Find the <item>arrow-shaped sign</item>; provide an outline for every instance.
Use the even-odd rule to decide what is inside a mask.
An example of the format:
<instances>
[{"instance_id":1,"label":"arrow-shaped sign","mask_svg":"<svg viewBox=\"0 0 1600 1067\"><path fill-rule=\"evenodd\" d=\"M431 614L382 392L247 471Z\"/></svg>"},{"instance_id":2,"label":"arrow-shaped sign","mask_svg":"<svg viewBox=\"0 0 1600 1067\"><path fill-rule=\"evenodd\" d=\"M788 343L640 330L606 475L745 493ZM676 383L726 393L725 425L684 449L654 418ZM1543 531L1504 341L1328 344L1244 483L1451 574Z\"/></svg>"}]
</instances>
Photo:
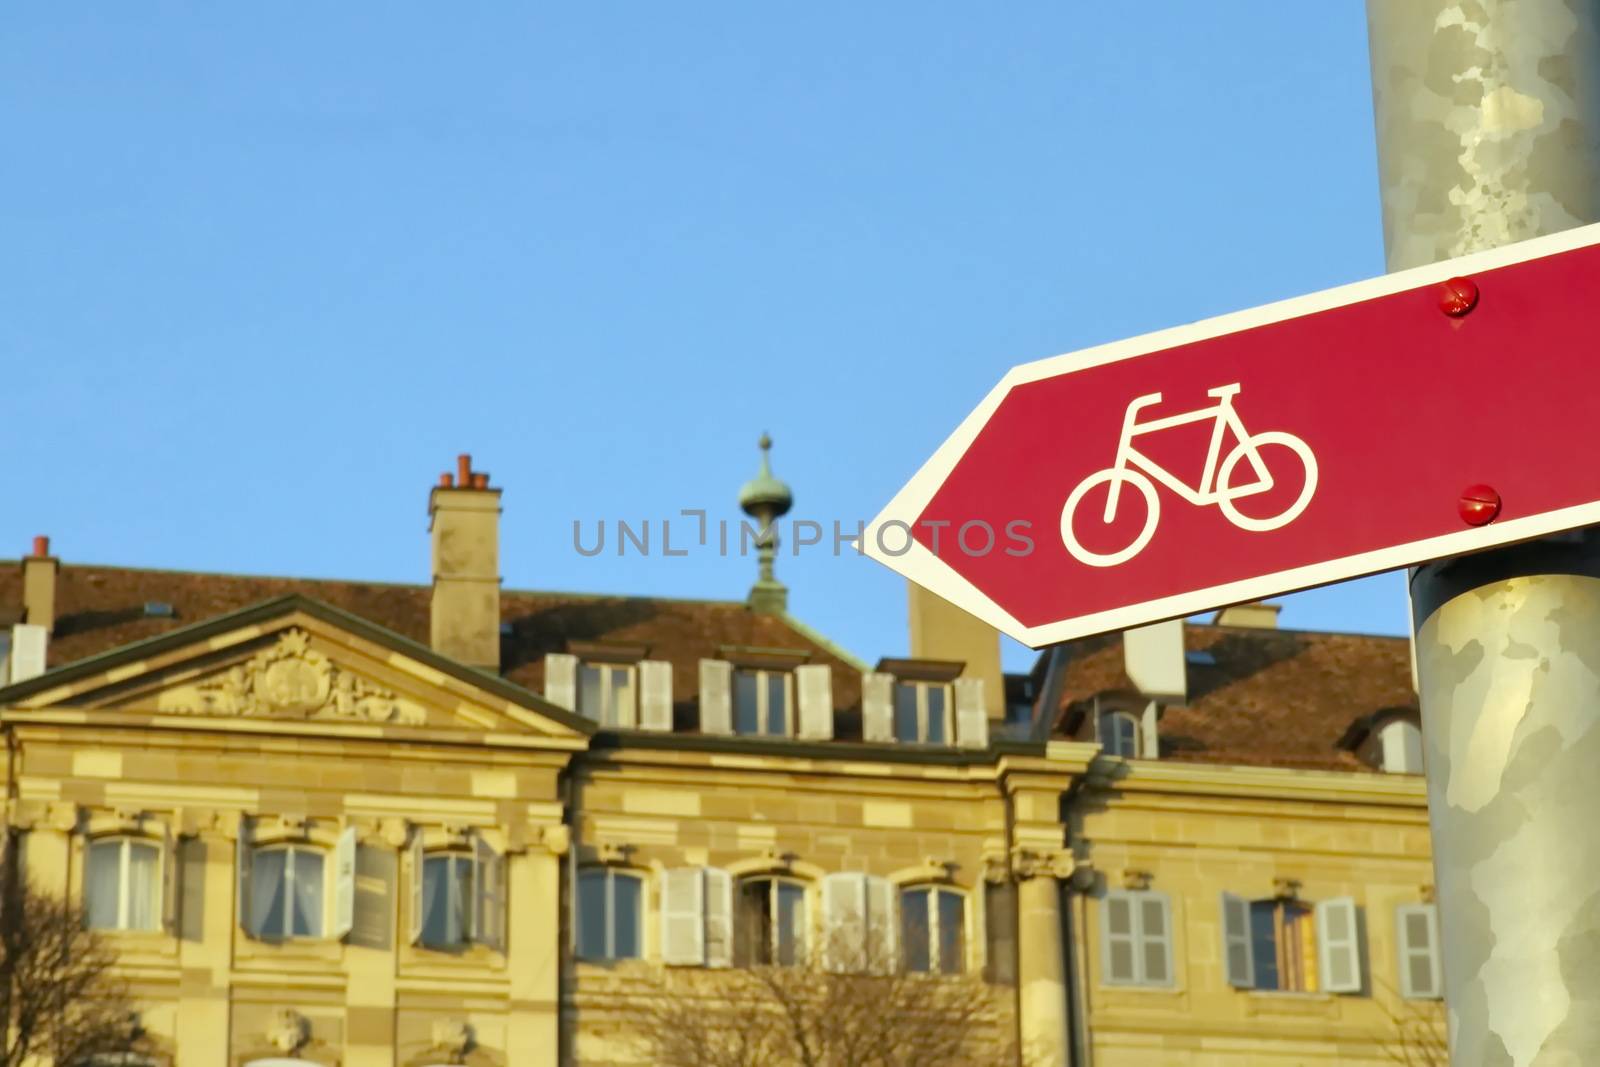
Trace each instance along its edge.
<instances>
[{"instance_id":1,"label":"arrow-shaped sign","mask_svg":"<svg viewBox=\"0 0 1600 1067\"><path fill-rule=\"evenodd\" d=\"M1600 522L1600 228L1599 224L1025 365L1011 370L868 527L864 552L1032 647L1144 624Z\"/></svg>"}]
</instances>

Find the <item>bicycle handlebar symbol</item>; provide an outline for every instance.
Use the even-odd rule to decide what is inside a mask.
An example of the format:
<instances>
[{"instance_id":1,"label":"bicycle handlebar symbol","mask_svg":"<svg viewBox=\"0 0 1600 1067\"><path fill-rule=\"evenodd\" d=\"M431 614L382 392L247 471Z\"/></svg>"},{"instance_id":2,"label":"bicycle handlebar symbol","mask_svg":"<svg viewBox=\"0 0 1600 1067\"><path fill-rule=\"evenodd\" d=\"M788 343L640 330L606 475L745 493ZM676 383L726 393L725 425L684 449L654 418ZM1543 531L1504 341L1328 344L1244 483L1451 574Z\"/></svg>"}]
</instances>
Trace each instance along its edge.
<instances>
[{"instance_id":1,"label":"bicycle handlebar symbol","mask_svg":"<svg viewBox=\"0 0 1600 1067\"><path fill-rule=\"evenodd\" d=\"M1143 423L1137 421L1138 412L1163 400L1159 392L1135 398L1126 410L1115 464L1087 476L1067 497L1061 516L1061 535L1066 548L1078 561L1094 567L1114 567L1135 557L1153 538L1159 519L1160 498L1155 488L1157 480L1194 506L1216 505L1230 522L1241 529L1254 532L1272 531L1288 524L1302 513L1316 492L1317 466L1314 454L1302 439L1281 430L1249 434L1235 410L1232 399L1242 390L1239 383L1209 389L1207 395L1218 400L1215 405ZM1132 543L1117 551L1102 554L1085 548L1073 531L1074 514L1088 493L1103 483L1109 486L1102 521L1109 526L1115 519L1123 485L1137 489L1145 500L1148 517ZM1134 442L1138 436L1210 419L1214 422L1200 484L1193 488L1138 450ZM1266 446L1286 447L1304 468L1304 483L1297 498L1285 509L1272 516L1257 518L1240 513L1234 501L1271 490L1278 484L1261 455ZM1241 461L1248 461L1256 481L1236 486L1232 480ZM1218 462L1225 431L1231 430L1237 444Z\"/></svg>"}]
</instances>

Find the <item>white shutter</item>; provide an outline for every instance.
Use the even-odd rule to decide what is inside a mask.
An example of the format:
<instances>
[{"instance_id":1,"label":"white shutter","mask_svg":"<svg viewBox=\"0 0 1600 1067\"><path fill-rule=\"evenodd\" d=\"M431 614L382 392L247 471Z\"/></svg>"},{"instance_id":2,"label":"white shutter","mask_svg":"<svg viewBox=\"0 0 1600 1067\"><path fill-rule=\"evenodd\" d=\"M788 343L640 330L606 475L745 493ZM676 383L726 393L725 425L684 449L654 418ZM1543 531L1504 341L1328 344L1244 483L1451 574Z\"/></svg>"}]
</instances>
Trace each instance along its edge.
<instances>
[{"instance_id":1,"label":"white shutter","mask_svg":"<svg viewBox=\"0 0 1600 1067\"><path fill-rule=\"evenodd\" d=\"M9 680L14 683L32 678L45 672L47 665L48 628L43 625L19 623L12 627Z\"/></svg>"},{"instance_id":2,"label":"white shutter","mask_svg":"<svg viewBox=\"0 0 1600 1067\"><path fill-rule=\"evenodd\" d=\"M1398 963L1402 994L1407 998L1432 999L1443 996L1436 906L1428 904L1399 906L1396 913L1397 942L1399 953Z\"/></svg>"},{"instance_id":3,"label":"white shutter","mask_svg":"<svg viewBox=\"0 0 1600 1067\"><path fill-rule=\"evenodd\" d=\"M861 873L850 872L831 874L825 877L822 885L823 927L823 962L826 969L832 971L850 971L865 956L867 948L867 876Z\"/></svg>"},{"instance_id":4,"label":"white shutter","mask_svg":"<svg viewBox=\"0 0 1600 1067\"><path fill-rule=\"evenodd\" d=\"M727 661L703 659L699 661L699 696L700 729L703 734L732 734L732 665Z\"/></svg>"},{"instance_id":5,"label":"white shutter","mask_svg":"<svg viewBox=\"0 0 1600 1067\"><path fill-rule=\"evenodd\" d=\"M1173 983L1173 960L1170 903L1165 894L1154 892L1140 892L1134 902L1138 935L1138 968L1140 981L1145 985L1166 986Z\"/></svg>"},{"instance_id":6,"label":"white shutter","mask_svg":"<svg viewBox=\"0 0 1600 1067\"><path fill-rule=\"evenodd\" d=\"M423 913L425 862L423 827L417 826L412 828L412 835L408 849L410 868L410 884L409 943L418 944L421 939L425 917Z\"/></svg>"},{"instance_id":7,"label":"white shutter","mask_svg":"<svg viewBox=\"0 0 1600 1067\"><path fill-rule=\"evenodd\" d=\"M673 695L672 666L669 662L645 660L638 663L639 689L639 727L644 730L671 732L673 728Z\"/></svg>"},{"instance_id":8,"label":"white shutter","mask_svg":"<svg viewBox=\"0 0 1600 1067\"><path fill-rule=\"evenodd\" d=\"M1101 915L1103 981L1109 984L1133 984L1139 981L1138 960L1138 939L1135 925L1137 921L1134 894L1121 890L1108 890L1102 902Z\"/></svg>"},{"instance_id":9,"label":"white shutter","mask_svg":"<svg viewBox=\"0 0 1600 1067\"><path fill-rule=\"evenodd\" d=\"M961 747L986 748L988 744L988 724L983 677L964 677L956 679L953 686L956 718L955 741Z\"/></svg>"},{"instance_id":10,"label":"white shutter","mask_svg":"<svg viewBox=\"0 0 1600 1067\"><path fill-rule=\"evenodd\" d=\"M704 870L700 868L666 870L661 881L661 954L664 964L701 965L706 961L705 943Z\"/></svg>"},{"instance_id":11,"label":"white shutter","mask_svg":"<svg viewBox=\"0 0 1600 1067\"><path fill-rule=\"evenodd\" d=\"M1221 897L1223 956L1227 981L1232 986L1242 988L1253 988L1255 983L1250 927L1250 911L1249 902L1233 894L1223 893Z\"/></svg>"},{"instance_id":12,"label":"white shutter","mask_svg":"<svg viewBox=\"0 0 1600 1067\"><path fill-rule=\"evenodd\" d=\"M577 678L578 660L576 656L562 653L546 653L545 660L544 696L547 700L568 711L575 711L577 706Z\"/></svg>"},{"instance_id":13,"label":"white shutter","mask_svg":"<svg viewBox=\"0 0 1600 1067\"><path fill-rule=\"evenodd\" d=\"M1141 735L1138 756L1143 759L1155 759L1159 757L1159 704L1151 700L1146 706L1140 718Z\"/></svg>"},{"instance_id":14,"label":"white shutter","mask_svg":"<svg viewBox=\"0 0 1600 1067\"><path fill-rule=\"evenodd\" d=\"M709 868L704 870L703 903L703 937L705 964L710 967L727 967L733 964L733 878L727 871Z\"/></svg>"},{"instance_id":15,"label":"white shutter","mask_svg":"<svg viewBox=\"0 0 1600 1067\"><path fill-rule=\"evenodd\" d=\"M893 740L892 706L894 678L892 674L877 672L863 672L861 685L862 695L862 718L863 740L870 742L888 742Z\"/></svg>"},{"instance_id":16,"label":"white shutter","mask_svg":"<svg viewBox=\"0 0 1600 1067\"><path fill-rule=\"evenodd\" d=\"M827 664L798 666L794 671L796 687L798 694L798 737L808 739L828 739L833 737L833 710L831 668Z\"/></svg>"},{"instance_id":17,"label":"white shutter","mask_svg":"<svg viewBox=\"0 0 1600 1067\"><path fill-rule=\"evenodd\" d=\"M1317 903L1315 914L1318 942L1318 953L1321 987L1324 991L1348 993L1361 991L1360 943L1358 931L1356 906L1352 898L1337 898Z\"/></svg>"},{"instance_id":18,"label":"white shutter","mask_svg":"<svg viewBox=\"0 0 1600 1067\"><path fill-rule=\"evenodd\" d=\"M335 940L344 938L352 929L354 924L355 868L357 843L355 827L344 829L338 838L334 853L335 887L335 909L332 934Z\"/></svg>"},{"instance_id":19,"label":"white shutter","mask_svg":"<svg viewBox=\"0 0 1600 1067\"><path fill-rule=\"evenodd\" d=\"M180 933L180 894L181 855L179 839L169 825L165 831L161 862L161 903L163 927L169 934L176 935Z\"/></svg>"},{"instance_id":20,"label":"white shutter","mask_svg":"<svg viewBox=\"0 0 1600 1067\"><path fill-rule=\"evenodd\" d=\"M888 974L897 970L897 927L895 909L896 887L885 878L870 876L866 880L866 894L868 925L868 943L871 948L869 962L875 973Z\"/></svg>"},{"instance_id":21,"label":"white shutter","mask_svg":"<svg viewBox=\"0 0 1600 1067\"><path fill-rule=\"evenodd\" d=\"M504 896L502 887L504 868L501 856L480 836L474 836L474 888L473 939L492 948L500 948L504 913Z\"/></svg>"},{"instance_id":22,"label":"white shutter","mask_svg":"<svg viewBox=\"0 0 1600 1067\"><path fill-rule=\"evenodd\" d=\"M251 879L253 855L246 819L241 815L236 843L237 920L244 932L252 937L256 936L257 926L251 910Z\"/></svg>"}]
</instances>

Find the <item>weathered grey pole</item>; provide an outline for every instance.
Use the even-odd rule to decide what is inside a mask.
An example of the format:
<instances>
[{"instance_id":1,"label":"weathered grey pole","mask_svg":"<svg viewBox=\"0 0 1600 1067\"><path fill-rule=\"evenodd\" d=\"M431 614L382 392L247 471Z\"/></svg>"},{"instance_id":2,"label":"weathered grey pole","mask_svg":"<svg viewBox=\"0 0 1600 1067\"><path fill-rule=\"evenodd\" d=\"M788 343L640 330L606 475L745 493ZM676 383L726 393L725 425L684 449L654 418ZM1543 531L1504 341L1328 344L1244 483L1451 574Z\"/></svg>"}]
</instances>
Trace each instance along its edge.
<instances>
[{"instance_id":1,"label":"weathered grey pole","mask_svg":"<svg viewBox=\"0 0 1600 1067\"><path fill-rule=\"evenodd\" d=\"M1600 1063L1600 534L1593 531L1419 567L1412 579L1428 788L1453 1066L1459 1067L1575 1067ZM1390 270L1407 268L1600 220L1600 0L1367 0L1386 247ZM1550 457L1551 463L1600 463L1600 431L1595 455Z\"/></svg>"}]
</instances>

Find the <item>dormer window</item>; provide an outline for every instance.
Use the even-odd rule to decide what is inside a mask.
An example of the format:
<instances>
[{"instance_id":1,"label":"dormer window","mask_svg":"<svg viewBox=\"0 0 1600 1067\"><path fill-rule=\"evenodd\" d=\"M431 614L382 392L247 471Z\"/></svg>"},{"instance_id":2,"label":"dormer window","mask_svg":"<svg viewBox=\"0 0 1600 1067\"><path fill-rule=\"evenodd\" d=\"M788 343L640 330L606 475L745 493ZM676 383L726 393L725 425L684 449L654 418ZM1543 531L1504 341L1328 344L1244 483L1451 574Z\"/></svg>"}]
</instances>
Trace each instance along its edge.
<instances>
[{"instance_id":1,"label":"dormer window","mask_svg":"<svg viewBox=\"0 0 1600 1067\"><path fill-rule=\"evenodd\" d=\"M1138 758L1140 726L1137 718L1129 711L1102 711L1098 718L1098 736L1105 754L1125 758Z\"/></svg>"},{"instance_id":2,"label":"dormer window","mask_svg":"<svg viewBox=\"0 0 1600 1067\"><path fill-rule=\"evenodd\" d=\"M579 668L578 677L577 709L580 714L604 727L631 727L636 720L637 710L636 669L634 665L584 662Z\"/></svg>"},{"instance_id":3,"label":"dormer window","mask_svg":"<svg viewBox=\"0 0 1600 1067\"><path fill-rule=\"evenodd\" d=\"M1387 773L1419 774L1423 772L1421 731L1417 725L1408 719L1394 719L1378 730L1380 768Z\"/></svg>"},{"instance_id":4,"label":"dormer window","mask_svg":"<svg viewBox=\"0 0 1600 1067\"><path fill-rule=\"evenodd\" d=\"M919 681L897 681L894 688L894 736L896 741L912 743L946 744L950 737L949 713L951 703L949 685L937 682Z\"/></svg>"},{"instance_id":5,"label":"dormer window","mask_svg":"<svg viewBox=\"0 0 1600 1067\"><path fill-rule=\"evenodd\" d=\"M786 671L741 668L734 670L732 692L734 733L742 735L787 737L791 735L791 674Z\"/></svg>"}]
</instances>

